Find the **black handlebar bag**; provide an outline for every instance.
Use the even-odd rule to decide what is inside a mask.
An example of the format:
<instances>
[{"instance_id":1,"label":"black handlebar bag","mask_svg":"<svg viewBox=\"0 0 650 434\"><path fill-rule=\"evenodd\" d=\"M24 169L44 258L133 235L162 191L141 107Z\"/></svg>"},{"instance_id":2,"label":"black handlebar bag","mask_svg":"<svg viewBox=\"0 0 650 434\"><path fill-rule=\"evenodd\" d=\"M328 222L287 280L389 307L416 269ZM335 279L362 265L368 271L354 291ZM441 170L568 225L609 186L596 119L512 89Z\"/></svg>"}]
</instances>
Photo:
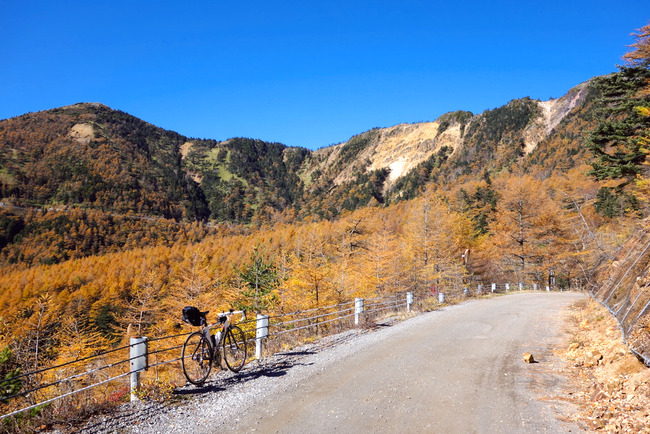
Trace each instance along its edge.
<instances>
[{"instance_id":1,"label":"black handlebar bag","mask_svg":"<svg viewBox=\"0 0 650 434\"><path fill-rule=\"evenodd\" d=\"M200 326L206 322L205 316L206 312L201 312L198 308L191 306L185 306L182 311L182 320L187 323L193 326Z\"/></svg>"}]
</instances>

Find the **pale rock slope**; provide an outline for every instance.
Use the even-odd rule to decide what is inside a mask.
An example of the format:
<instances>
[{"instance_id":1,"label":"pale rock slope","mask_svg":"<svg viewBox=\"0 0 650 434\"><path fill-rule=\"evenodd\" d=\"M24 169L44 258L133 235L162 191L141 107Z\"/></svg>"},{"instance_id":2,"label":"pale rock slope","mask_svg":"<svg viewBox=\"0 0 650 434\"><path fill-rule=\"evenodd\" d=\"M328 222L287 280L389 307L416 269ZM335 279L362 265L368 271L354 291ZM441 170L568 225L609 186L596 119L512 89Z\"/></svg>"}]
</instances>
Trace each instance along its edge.
<instances>
[{"instance_id":1,"label":"pale rock slope","mask_svg":"<svg viewBox=\"0 0 650 434\"><path fill-rule=\"evenodd\" d=\"M451 155L463 146L463 128L459 121L453 121L443 129L440 120L436 121L410 124L401 124L386 128L379 128L368 131L352 138L346 142L316 151L319 169L324 171L328 168L336 167L345 151L345 147L362 139L367 142L351 161L347 161L333 177L334 184L340 185L353 179L356 174L386 168L390 169L388 186L398 178L404 175L445 146L452 150ZM577 86L560 98L544 101L534 100L540 109L539 114L533 118L520 134L525 145L525 153L528 154L535 150L539 143L548 137L567 115L582 102L588 91L588 81ZM468 120L467 125L479 118L480 114Z\"/></svg>"},{"instance_id":2,"label":"pale rock slope","mask_svg":"<svg viewBox=\"0 0 650 434\"><path fill-rule=\"evenodd\" d=\"M393 181L407 173L436 152L444 145L454 149L462 142L460 125L454 124L439 134L440 125L437 121L411 124L400 124L392 127L372 130L363 134L369 136L369 144L358 153L353 161L341 170L334 179L335 184L340 185L352 179L356 171L360 170L368 172L384 168L390 168L389 181ZM350 141L317 151L316 155L320 154L321 167L332 167L339 158L344 147L350 143Z\"/></svg>"},{"instance_id":3,"label":"pale rock slope","mask_svg":"<svg viewBox=\"0 0 650 434\"><path fill-rule=\"evenodd\" d=\"M524 131L523 136L526 154L531 153L541 141L550 135L553 130L569 113L573 109L580 103L587 93L587 81L572 89L565 95L557 99L551 99L547 101L537 101L541 111L541 116L538 116Z\"/></svg>"}]
</instances>

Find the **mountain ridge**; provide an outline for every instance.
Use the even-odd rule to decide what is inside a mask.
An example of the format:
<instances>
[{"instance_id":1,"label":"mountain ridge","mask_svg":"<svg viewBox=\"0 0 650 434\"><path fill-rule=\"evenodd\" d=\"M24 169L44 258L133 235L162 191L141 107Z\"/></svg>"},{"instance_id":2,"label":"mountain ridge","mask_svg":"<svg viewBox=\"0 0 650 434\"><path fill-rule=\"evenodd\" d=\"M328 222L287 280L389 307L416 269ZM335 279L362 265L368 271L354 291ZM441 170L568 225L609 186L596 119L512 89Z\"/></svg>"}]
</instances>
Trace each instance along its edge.
<instances>
[{"instance_id":1,"label":"mountain ridge","mask_svg":"<svg viewBox=\"0 0 650 434\"><path fill-rule=\"evenodd\" d=\"M246 223L289 212L299 218L314 214L331 219L344 210L352 210L370 203L388 203L416 196L425 183L433 179L445 182L480 171L497 172L527 159L534 160L538 146L548 140L573 111L583 106L592 89L592 79L573 88L560 98L542 101L525 98L512 100L504 106L477 114L464 111L449 112L430 122L405 123L363 132L342 143L315 150L246 138L232 138L221 141L186 137L100 103L80 103L23 115L0 121L0 136L4 155L0 160L0 200L20 206L80 206L116 212L160 216L177 220L206 220ZM350 201L346 194L355 189L357 197Z\"/></svg>"},{"instance_id":2,"label":"mountain ridge","mask_svg":"<svg viewBox=\"0 0 650 434\"><path fill-rule=\"evenodd\" d=\"M390 127L374 129L360 134L368 134L372 131L376 131L382 136L374 147L370 146L358 155L362 159L370 159L369 171L387 168L391 169L389 180L394 181L414 168L444 146L452 148L452 154L462 145L463 131L466 125L478 121L485 112L475 115L470 112L455 111L444 114L433 122L403 123ZM525 154L530 154L542 140L546 139L567 115L584 99L588 90L589 80L571 89L562 97L546 101L534 100L541 112L533 121L525 127L522 134L525 145ZM330 164L337 153L336 149L345 147L351 140L316 151L327 155ZM339 185L348 180L344 172L334 178L334 182ZM462 122L453 116L467 118Z\"/></svg>"}]
</instances>

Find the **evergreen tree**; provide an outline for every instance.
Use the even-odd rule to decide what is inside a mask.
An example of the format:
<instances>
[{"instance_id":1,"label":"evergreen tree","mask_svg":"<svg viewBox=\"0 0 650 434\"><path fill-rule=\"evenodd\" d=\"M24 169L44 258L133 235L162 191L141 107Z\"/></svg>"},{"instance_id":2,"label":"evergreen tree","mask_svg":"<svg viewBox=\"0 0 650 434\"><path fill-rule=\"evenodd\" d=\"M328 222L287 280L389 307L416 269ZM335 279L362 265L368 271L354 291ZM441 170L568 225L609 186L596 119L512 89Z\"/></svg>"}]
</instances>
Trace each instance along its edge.
<instances>
[{"instance_id":1,"label":"evergreen tree","mask_svg":"<svg viewBox=\"0 0 650 434\"><path fill-rule=\"evenodd\" d=\"M0 398L4 399L14 395L19 392L22 387L22 379L16 378L21 374L21 370L16 362L12 352L9 347L5 347L0 353Z\"/></svg>"},{"instance_id":2,"label":"evergreen tree","mask_svg":"<svg viewBox=\"0 0 650 434\"><path fill-rule=\"evenodd\" d=\"M625 56L632 67L621 67L619 72L609 75L598 80L597 85L602 94L601 100L600 123L590 134L587 141L587 146L595 156L590 173L596 180L613 180L615 183L602 187L609 190L600 192L596 206L601 215L612 216L638 211L638 201L629 185L641 174L647 153L644 147L644 140L650 132L650 117L645 116L639 108L650 106L650 96L647 90L650 79L650 62L647 55L649 25L641 29L638 42L634 44L635 50Z\"/></svg>"},{"instance_id":3,"label":"evergreen tree","mask_svg":"<svg viewBox=\"0 0 650 434\"><path fill-rule=\"evenodd\" d=\"M272 261L267 261L256 247L250 259L250 263L237 270L236 275L241 287L239 300L236 303L237 309L250 310L258 312L269 309L275 304L277 297L275 290L279 286L280 280L277 270Z\"/></svg>"}]
</instances>

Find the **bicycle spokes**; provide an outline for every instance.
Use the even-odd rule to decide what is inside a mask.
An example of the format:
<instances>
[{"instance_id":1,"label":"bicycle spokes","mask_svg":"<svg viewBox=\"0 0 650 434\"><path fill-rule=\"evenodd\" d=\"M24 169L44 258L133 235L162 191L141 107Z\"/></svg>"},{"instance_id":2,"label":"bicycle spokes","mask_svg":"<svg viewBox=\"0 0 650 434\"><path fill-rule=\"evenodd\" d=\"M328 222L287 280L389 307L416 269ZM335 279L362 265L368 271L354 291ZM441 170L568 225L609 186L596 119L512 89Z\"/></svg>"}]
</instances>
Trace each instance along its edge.
<instances>
[{"instance_id":1,"label":"bicycle spokes","mask_svg":"<svg viewBox=\"0 0 650 434\"><path fill-rule=\"evenodd\" d=\"M244 333L238 326L232 326L226 333L223 342L223 353L226 364L231 371L236 372L240 371L245 362L246 356L246 342Z\"/></svg>"},{"instance_id":2,"label":"bicycle spokes","mask_svg":"<svg viewBox=\"0 0 650 434\"><path fill-rule=\"evenodd\" d=\"M186 377L191 383L199 385L203 383L210 373L213 354L212 347L204 337L201 332L194 332L188 336L182 350L181 361L184 373Z\"/></svg>"}]
</instances>

